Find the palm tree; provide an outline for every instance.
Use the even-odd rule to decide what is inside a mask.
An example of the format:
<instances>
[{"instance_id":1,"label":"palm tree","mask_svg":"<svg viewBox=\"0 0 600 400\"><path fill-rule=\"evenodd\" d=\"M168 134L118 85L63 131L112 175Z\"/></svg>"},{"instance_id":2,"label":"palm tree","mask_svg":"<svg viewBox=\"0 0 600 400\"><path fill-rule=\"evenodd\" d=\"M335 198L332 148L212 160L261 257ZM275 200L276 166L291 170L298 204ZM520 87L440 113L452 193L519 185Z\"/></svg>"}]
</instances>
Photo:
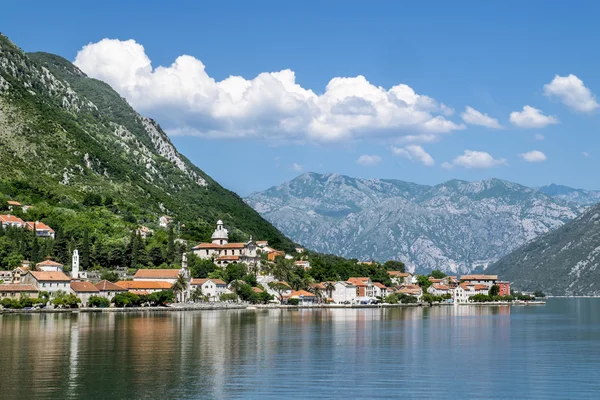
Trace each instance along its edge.
<instances>
[{"instance_id":1,"label":"palm tree","mask_svg":"<svg viewBox=\"0 0 600 400\"><path fill-rule=\"evenodd\" d=\"M327 282L325 285L325 290L328 296L328 298L332 298L333 291L335 291L335 285L331 282Z\"/></svg>"},{"instance_id":2,"label":"palm tree","mask_svg":"<svg viewBox=\"0 0 600 400\"><path fill-rule=\"evenodd\" d=\"M187 290L188 284L187 280L183 274L179 274L178 278L177 279L172 288L173 291L177 296L180 302L182 302L186 299L183 298L183 293Z\"/></svg>"},{"instance_id":3,"label":"palm tree","mask_svg":"<svg viewBox=\"0 0 600 400\"><path fill-rule=\"evenodd\" d=\"M322 300L322 296L323 294L321 289L319 286L315 285L315 286L310 289L310 290L319 300L320 303Z\"/></svg>"},{"instance_id":4,"label":"palm tree","mask_svg":"<svg viewBox=\"0 0 600 400\"><path fill-rule=\"evenodd\" d=\"M204 296L202 290L202 289L199 285L196 289L191 292L190 299L194 302L196 302L204 300Z\"/></svg>"}]
</instances>

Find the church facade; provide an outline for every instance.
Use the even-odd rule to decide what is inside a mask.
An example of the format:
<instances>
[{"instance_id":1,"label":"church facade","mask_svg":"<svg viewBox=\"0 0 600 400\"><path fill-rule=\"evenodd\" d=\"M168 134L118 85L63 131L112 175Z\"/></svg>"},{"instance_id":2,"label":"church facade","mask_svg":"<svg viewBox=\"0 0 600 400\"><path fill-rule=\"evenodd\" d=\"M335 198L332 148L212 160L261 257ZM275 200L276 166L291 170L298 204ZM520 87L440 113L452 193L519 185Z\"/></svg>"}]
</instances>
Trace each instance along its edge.
<instances>
[{"instance_id":1,"label":"church facade","mask_svg":"<svg viewBox=\"0 0 600 400\"><path fill-rule=\"evenodd\" d=\"M211 238L212 243L200 243L191 250L201 259L211 259L216 264L223 267L231 263L244 263L250 265L259 266L261 250L252 239L244 243L229 243L228 238L228 231L224 227L223 222L219 220Z\"/></svg>"}]
</instances>

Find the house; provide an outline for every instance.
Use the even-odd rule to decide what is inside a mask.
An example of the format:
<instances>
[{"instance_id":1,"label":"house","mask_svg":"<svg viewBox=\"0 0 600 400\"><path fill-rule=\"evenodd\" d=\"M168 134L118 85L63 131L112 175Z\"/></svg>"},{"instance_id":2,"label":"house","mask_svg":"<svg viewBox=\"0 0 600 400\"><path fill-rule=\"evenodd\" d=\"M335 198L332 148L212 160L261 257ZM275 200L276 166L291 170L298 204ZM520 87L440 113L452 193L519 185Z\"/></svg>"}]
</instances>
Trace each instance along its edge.
<instances>
[{"instance_id":1,"label":"house","mask_svg":"<svg viewBox=\"0 0 600 400\"><path fill-rule=\"evenodd\" d=\"M38 289L34 286L30 284L2 284L0 287L0 299L7 298L16 299L20 299L24 296L27 296L31 298L38 298Z\"/></svg>"},{"instance_id":2,"label":"house","mask_svg":"<svg viewBox=\"0 0 600 400\"><path fill-rule=\"evenodd\" d=\"M396 292L397 293L403 294L416 297L419 301L423 293L422 289L419 285L409 284L404 284Z\"/></svg>"},{"instance_id":3,"label":"house","mask_svg":"<svg viewBox=\"0 0 600 400\"><path fill-rule=\"evenodd\" d=\"M24 275L30 270L30 266L19 266L21 267L16 267L12 272L12 278L11 282L15 284L17 284L21 283L21 280Z\"/></svg>"},{"instance_id":4,"label":"house","mask_svg":"<svg viewBox=\"0 0 600 400\"><path fill-rule=\"evenodd\" d=\"M274 296L274 300L280 301L280 296L284 298L292 293L292 290L288 283L284 281L280 281L270 280L269 277L260 276L256 278L258 281L270 295ZM278 292L272 289L269 285L269 283L280 283L286 286L288 289Z\"/></svg>"},{"instance_id":5,"label":"house","mask_svg":"<svg viewBox=\"0 0 600 400\"><path fill-rule=\"evenodd\" d=\"M167 228L173 221L173 217L165 215L164 215L159 218L159 226L163 228Z\"/></svg>"},{"instance_id":6,"label":"house","mask_svg":"<svg viewBox=\"0 0 600 400\"><path fill-rule=\"evenodd\" d=\"M296 253L300 253L298 254L304 253L305 249L301 247L296 247L295 249Z\"/></svg>"},{"instance_id":7,"label":"house","mask_svg":"<svg viewBox=\"0 0 600 400\"><path fill-rule=\"evenodd\" d=\"M259 294L257 293L262 293L265 291L258 287L252 287L252 290L253 292Z\"/></svg>"},{"instance_id":8,"label":"house","mask_svg":"<svg viewBox=\"0 0 600 400\"><path fill-rule=\"evenodd\" d=\"M286 255L284 251L273 250L269 252L268 251L267 259L270 261L275 261L276 257L283 256L281 257L285 257Z\"/></svg>"},{"instance_id":9,"label":"house","mask_svg":"<svg viewBox=\"0 0 600 400\"><path fill-rule=\"evenodd\" d=\"M46 291L52 294L59 291L68 292L70 291L70 283L71 279L61 271L28 271L21 279L21 283L33 285L38 291Z\"/></svg>"},{"instance_id":10,"label":"house","mask_svg":"<svg viewBox=\"0 0 600 400\"><path fill-rule=\"evenodd\" d=\"M55 231L47 225L39 221L31 222L33 221L29 221L25 223L25 227L32 232L35 228L36 236L41 237L55 239Z\"/></svg>"},{"instance_id":11,"label":"house","mask_svg":"<svg viewBox=\"0 0 600 400\"><path fill-rule=\"evenodd\" d=\"M295 261L294 264L296 267L300 267L306 270L306 269L310 269L310 264L308 260L298 260L300 261Z\"/></svg>"},{"instance_id":12,"label":"house","mask_svg":"<svg viewBox=\"0 0 600 400\"><path fill-rule=\"evenodd\" d=\"M44 261L37 264L36 263L36 268L38 271L51 272L62 272L64 267L63 264L48 259Z\"/></svg>"},{"instance_id":13,"label":"house","mask_svg":"<svg viewBox=\"0 0 600 400\"><path fill-rule=\"evenodd\" d=\"M179 277L182 271L179 269L139 269L135 274L133 278L134 281L152 281L167 282L171 284L171 285L175 283Z\"/></svg>"},{"instance_id":14,"label":"house","mask_svg":"<svg viewBox=\"0 0 600 400\"><path fill-rule=\"evenodd\" d=\"M499 288L499 292L498 295L501 296L506 296L510 295L510 282L506 281L497 281L496 284Z\"/></svg>"},{"instance_id":15,"label":"house","mask_svg":"<svg viewBox=\"0 0 600 400\"><path fill-rule=\"evenodd\" d=\"M153 230L145 226L141 226L136 230L136 234L140 236L141 238L145 239L152 235L154 232Z\"/></svg>"},{"instance_id":16,"label":"house","mask_svg":"<svg viewBox=\"0 0 600 400\"><path fill-rule=\"evenodd\" d=\"M243 243L228 243L228 230L224 228L223 223L220 219L217 223L216 228L211 237L212 243L200 243L191 250L201 259L213 259L217 265L225 266L231 263L245 263L249 265L260 265L260 253L259 248L251 239L247 242Z\"/></svg>"},{"instance_id":17,"label":"house","mask_svg":"<svg viewBox=\"0 0 600 400\"><path fill-rule=\"evenodd\" d=\"M100 291L96 286L90 282L86 281L82 281L76 282L72 281L70 284L71 293L75 294L81 301L81 305L85 308L88 304L90 296L100 296Z\"/></svg>"},{"instance_id":18,"label":"house","mask_svg":"<svg viewBox=\"0 0 600 400\"><path fill-rule=\"evenodd\" d=\"M379 282L376 282L372 285L374 285L373 291L374 293L374 297L381 297L385 298L387 295L387 287L383 284Z\"/></svg>"},{"instance_id":19,"label":"house","mask_svg":"<svg viewBox=\"0 0 600 400\"><path fill-rule=\"evenodd\" d=\"M350 303L354 303L356 299L357 295L357 287L349 282L339 281L334 283L334 288L335 288L331 294L331 297L334 302L338 304Z\"/></svg>"},{"instance_id":20,"label":"house","mask_svg":"<svg viewBox=\"0 0 600 400\"><path fill-rule=\"evenodd\" d=\"M485 285L489 288L495 284L498 279L498 275L488 275L479 274L475 275L464 275L460 277L460 283L467 282L473 284Z\"/></svg>"},{"instance_id":21,"label":"house","mask_svg":"<svg viewBox=\"0 0 600 400\"><path fill-rule=\"evenodd\" d=\"M451 290L449 286L439 283L433 283L427 290L428 293L437 296L442 296L451 293Z\"/></svg>"},{"instance_id":22,"label":"house","mask_svg":"<svg viewBox=\"0 0 600 400\"><path fill-rule=\"evenodd\" d=\"M476 283L472 283L467 281L468 282L463 282L453 290L453 298L454 302L459 303L466 303L470 301L470 297L479 294L487 295L489 292L489 287L485 284Z\"/></svg>"},{"instance_id":23,"label":"house","mask_svg":"<svg viewBox=\"0 0 600 400\"><path fill-rule=\"evenodd\" d=\"M363 300L370 299L375 297L375 286L369 277L352 277L348 279L348 283L353 284L356 288L356 294L357 300Z\"/></svg>"},{"instance_id":24,"label":"house","mask_svg":"<svg viewBox=\"0 0 600 400\"><path fill-rule=\"evenodd\" d=\"M147 294L172 289L173 285L172 283L164 281L146 280L139 281L119 281L114 284L121 287L132 293L141 294Z\"/></svg>"},{"instance_id":25,"label":"house","mask_svg":"<svg viewBox=\"0 0 600 400\"><path fill-rule=\"evenodd\" d=\"M267 246L268 246L268 241L257 241L255 242L258 247L263 248Z\"/></svg>"},{"instance_id":26,"label":"house","mask_svg":"<svg viewBox=\"0 0 600 400\"><path fill-rule=\"evenodd\" d=\"M407 284L411 284L416 283L412 281L412 275L409 273L402 272L398 271L387 271L388 274L393 284L398 285Z\"/></svg>"},{"instance_id":27,"label":"house","mask_svg":"<svg viewBox=\"0 0 600 400\"><path fill-rule=\"evenodd\" d=\"M110 300L116 295L123 292L128 290L116 284L106 280L102 280L93 285L99 290L99 295L106 298Z\"/></svg>"},{"instance_id":28,"label":"house","mask_svg":"<svg viewBox=\"0 0 600 400\"><path fill-rule=\"evenodd\" d=\"M316 304L317 302L317 297L313 294L307 291L303 290L298 290L300 291L292 291L289 296L286 297L286 300L294 299L298 299L299 301L298 305L309 305Z\"/></svg>"},{"instance_id":29,"label":"house","mask_svg":"<svg viewBox=\"0 0 600 400\"><path fill-rule=\"evenodd\" d=\"M12 274L13 272L9 270L0 270L0 283L11 283L12 281Z\"/></svg>"},{"instance_id":30,"label":"house","mask_svg":"<svg viewBox=\"0 0 600 400\"><path fill-rule=\"evenodd\" d=\"M438 284L442 282L442 279L435 278L431 276L429 276L428 279L432 284Z\"/></svg>"},{"instance_id":31,"label":"house","mask_svg":"<svg viewBox=\"0 0 600 400\"><path fill-rule=\"evenodd\" d=\"M6 214L4 215L0 215L0 223L3 229L4 228L11 227L22 228L25 226L25 222L22 219L10 214Z\"/></svg>"},{"instance_id":32,"label":"house","mask_svg":"<svg viewBox=\"0 0 600 400\"><path fill-rule=\"evenodd\" d=\"M193 290L199 288L202 290L202 294L208 297L210 301L218 301L222 294L232 293L227 287L227 283L222 280L209 278L210 279L192 279L189 287Z\"/></svg>"}]
</instances>

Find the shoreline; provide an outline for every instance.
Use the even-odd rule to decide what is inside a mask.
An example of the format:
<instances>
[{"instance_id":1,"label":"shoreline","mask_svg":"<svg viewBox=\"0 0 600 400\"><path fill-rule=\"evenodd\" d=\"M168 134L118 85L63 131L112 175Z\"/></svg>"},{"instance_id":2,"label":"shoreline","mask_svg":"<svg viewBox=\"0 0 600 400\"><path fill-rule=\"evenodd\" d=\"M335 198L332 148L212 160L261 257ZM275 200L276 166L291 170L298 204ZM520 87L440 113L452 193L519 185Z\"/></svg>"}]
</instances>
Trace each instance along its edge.
<instances>
[{"instance_id":1,"label":"shoreline","mask_svg":"<svg viewBox=\"0 0 600 400\"><path fill-rule=\"evenodd\" d=\"M264 310L277 309L288 310L311 309L358 309L409 308L420 307L425 308L454 306L453 303L430 304L418 303L410 303L408 304L392 304L354 305L332 304L306 305L259 305L237 304L226 304L220 305L214 304L208 305L153 307L133 307L119 308L115 307L99 308L94 308L52 309L0 309L0 315L5 314L38 314L83 313L119 313L142 312L176 312L228 310ZM457 306L516 306L545 305L546 301L534 301L526 303L500 302L476 303L458 303Z\"/></svg>"}]
</instances>

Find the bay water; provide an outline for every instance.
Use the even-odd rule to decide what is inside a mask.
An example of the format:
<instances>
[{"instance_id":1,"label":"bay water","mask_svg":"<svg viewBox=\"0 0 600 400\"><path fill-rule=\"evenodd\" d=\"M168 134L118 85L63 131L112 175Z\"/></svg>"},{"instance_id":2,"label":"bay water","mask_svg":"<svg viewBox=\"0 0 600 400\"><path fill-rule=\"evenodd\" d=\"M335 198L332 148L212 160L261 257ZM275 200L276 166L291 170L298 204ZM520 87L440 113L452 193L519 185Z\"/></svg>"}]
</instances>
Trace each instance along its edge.
<instances>
[{"instance_id":1,"label":"bay water","mask_svg":"<svg viewBox=\"0 0 600 400\"><path fill-rule=\"evenodd\" d=\"M305 399L374 399L403 398L452 399L600 399L600 299L549 299L545 306L456 306L404 308L192 311L173 312L43 314L0 314L0 399Z\"/></svg>"}]
</instances>

